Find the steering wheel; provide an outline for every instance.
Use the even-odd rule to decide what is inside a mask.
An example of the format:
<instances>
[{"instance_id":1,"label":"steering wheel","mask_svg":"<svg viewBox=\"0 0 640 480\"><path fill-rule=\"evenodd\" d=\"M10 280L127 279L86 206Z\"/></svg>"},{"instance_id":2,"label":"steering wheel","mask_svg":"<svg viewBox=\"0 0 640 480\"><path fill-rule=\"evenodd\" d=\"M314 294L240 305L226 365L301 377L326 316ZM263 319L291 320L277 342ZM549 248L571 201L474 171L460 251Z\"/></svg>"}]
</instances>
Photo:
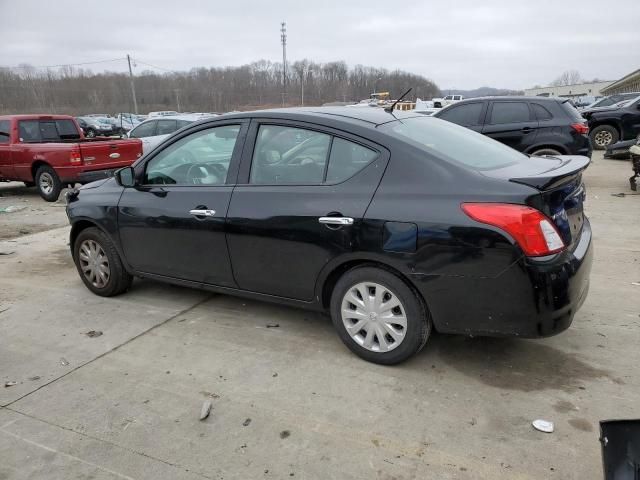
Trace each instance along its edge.
<instances>
[{"instance_id":1,"label":"steering wheel","mask_svg":"<svg viewBox=\"0 0 640 480\"><path fill-rule=\"evenodd\" d=\"M202 165L196 164L191 164L186 172L186 182L194 184L202 184L201 180L209 176L209 173L206 168Z\"/></svg>"}]
</instances>

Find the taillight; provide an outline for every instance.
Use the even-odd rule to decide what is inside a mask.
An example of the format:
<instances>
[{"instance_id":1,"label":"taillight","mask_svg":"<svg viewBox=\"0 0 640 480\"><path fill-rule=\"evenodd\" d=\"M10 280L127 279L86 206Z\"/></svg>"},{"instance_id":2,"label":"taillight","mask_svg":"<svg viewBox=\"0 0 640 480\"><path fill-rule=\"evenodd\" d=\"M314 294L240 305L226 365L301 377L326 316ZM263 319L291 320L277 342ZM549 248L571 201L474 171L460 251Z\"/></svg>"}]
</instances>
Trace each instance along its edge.
<instances>
[{"instance_id":1,"label":"taillight","mask_svg":"<svg viewBox=\"0 0 640 480\"><path fill-rule=\"evenodd\" d=\"M465 203L460 206L466 214L476 221L497 227L508 233L518 244L527 256L543 256L559 252L565 248L564 242L555 227L545 215L536 209L522 205L495 203Z\"/></svg>"},{"instance_id":2,"label":"taillight","mask_svg":"<svg viewBox=\"0 0 640 480\"><path fill-rule=\"evenodd\" d=\"M70 163L75 164L81 163L82 161L82 157L79 148L75 147L72 147L70 154Z\"/></svg>"},{"instance_id":3,"label":"taillight","mask_svg":"<svg viewBox=\"0 0 640 480\"><path fill-rule=\"evenodd\" d=\"M588 134L589 132L589 127L586 125L582 123L573 123L572 125L571 123L571 128L576 132L580 134Z\"/></svg>"}]
</instances>

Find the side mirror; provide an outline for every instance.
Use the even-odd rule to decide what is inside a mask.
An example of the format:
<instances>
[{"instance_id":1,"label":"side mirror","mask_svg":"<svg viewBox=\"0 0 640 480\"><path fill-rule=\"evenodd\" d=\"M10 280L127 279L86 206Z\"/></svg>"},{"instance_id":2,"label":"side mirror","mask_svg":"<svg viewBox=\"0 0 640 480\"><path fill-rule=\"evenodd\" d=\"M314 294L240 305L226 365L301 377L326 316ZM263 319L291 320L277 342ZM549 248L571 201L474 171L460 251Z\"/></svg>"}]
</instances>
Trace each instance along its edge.
<instances>
[{"instance_id":1,"label":"side mirror","mask_svg":"<svg viewBox=\"0 0 640 480\"><path fill-rule=\"evenodd\" d=\"M126 188L135 186L135 172L133 167L129 166L130 167L125 167L120 169L115 172L114 177L119 185Z\"/></svg>"}]
</instances>

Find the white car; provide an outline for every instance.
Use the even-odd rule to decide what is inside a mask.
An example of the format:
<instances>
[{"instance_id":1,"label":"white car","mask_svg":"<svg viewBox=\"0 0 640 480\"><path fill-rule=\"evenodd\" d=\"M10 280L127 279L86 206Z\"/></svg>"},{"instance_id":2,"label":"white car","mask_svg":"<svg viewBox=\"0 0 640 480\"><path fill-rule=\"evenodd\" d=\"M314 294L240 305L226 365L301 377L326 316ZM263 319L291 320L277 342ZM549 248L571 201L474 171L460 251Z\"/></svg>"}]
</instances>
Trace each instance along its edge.
<instances>
[{"instance_id":1,"label":"white car","mask_svg":"<svg viewBox=\"0 0 640 480\"><path fill-rule=\"evenodd\" d=\"M435 108L441 108L446 106L460 101L464 99L464 95L448 95L443 98L435 98L432 100Z\"/></svg>"},{"instance_id":2,"label":"white car","mask_svg":"<svg viewBox=\"0 0 640 480\"><path fill-rule=\"evenodd\" d=\"M147 117L149 118L156 117L173 116L180 115L178 112L174 111L156 111L152 112L149 112L148 116Z\"/></svg>"},{"instance_id":3,"label":"white car","mask_svg":"<svg viewBox=\"0 0 640 480\"><path fill-rule=\"evenodd\" d=\"M131 130L128 135L129 138L138 138L142 140L143 154L148 152L160 143L171 134L185 126L208 117L200 115L176 115L172 116L167 116L151 117L138 125Z\"/></svg>"}]
</instances>

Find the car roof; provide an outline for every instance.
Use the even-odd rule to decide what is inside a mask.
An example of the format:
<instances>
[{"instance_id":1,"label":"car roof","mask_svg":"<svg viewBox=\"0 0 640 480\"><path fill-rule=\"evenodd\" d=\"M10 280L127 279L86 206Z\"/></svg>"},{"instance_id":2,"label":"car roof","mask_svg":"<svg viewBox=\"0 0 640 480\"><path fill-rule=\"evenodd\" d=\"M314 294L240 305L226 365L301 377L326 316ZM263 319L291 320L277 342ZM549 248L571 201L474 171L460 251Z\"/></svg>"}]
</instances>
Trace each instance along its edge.
<instances>
[{"instance_id":1,"label":"car roof","mask_svg":"<svg viewBox=\"0 0 640 480\"><path fill-rule=\"evenodd\" d=\"M401 119L416 117L423 117L423 115L409 111L402 111L394 110L392 114L379 107L296 107L294 108L285 108L261 110L228 114L216 118L271 118L305 120L309 121L318 120L328 121L333 120L339 120L352 123L357 123L371 126L375 126Z\"/></svg>"},{"instance_id":2,"label":"car roof","mask_svg":"<svg viewBox=\"0 0 640 480\"><path fill-rule=\"evenodd\" d=\"M558 101L563 102L570 100L571 99L559 97L526 96L520 95L518 96L486 96L482 97L466 98L458 103L466 103L479 100L484 101L490 100L493 101L515 101L558 102Z\"/></svg>"},{"instance_id":3,"label":"car roof","mask_svg":"<svg viewBox=\"0 0 640 480\"><path fill-rule=\"evenodd\" d=\"M26 120L63 120L72 119L75 117L68 115L63 115L47 114L44 113L40 114L27 114L5 115L1 115L0 119L5 120L9 119Z\"/></svg>"},{"instance_id":4,"label":"car roof","mask_svg":"<svg viewBox=\"0 0 640 480\"><path fill-rule=\"evenodd\" d=\"M168 120L182 120L191 121L195 122L201 120L209 119L208 116L197 115L187 114L181 115L172 115L152 117L147 118L140 124L151 122L149 121ZM211 117L214 118L213 114Z\"/></svg>"}]
</instances>

